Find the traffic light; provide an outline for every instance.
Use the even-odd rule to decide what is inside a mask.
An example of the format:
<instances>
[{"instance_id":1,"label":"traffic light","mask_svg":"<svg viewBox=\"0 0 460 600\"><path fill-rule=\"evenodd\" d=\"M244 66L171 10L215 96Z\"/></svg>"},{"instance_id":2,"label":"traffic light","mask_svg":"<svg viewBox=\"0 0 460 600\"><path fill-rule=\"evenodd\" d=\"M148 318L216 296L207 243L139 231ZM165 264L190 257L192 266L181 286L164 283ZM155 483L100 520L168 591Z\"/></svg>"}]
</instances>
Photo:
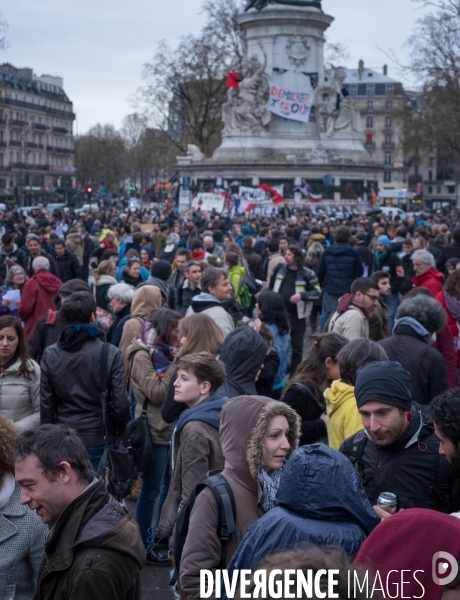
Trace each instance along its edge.
<instances>
[{"instance_id":1,"label":"traffic light","mask_svg":"<svg viewBox=\"0 0 460 600\"><path fill-rule=\"evenodd\" d=\"M91 186L87 186L86 189L86 193L88 197L88 198L92 198L91 197L93 191Z\"/></svg>"},{"instance_id":2,"label":"traffic light","mask_svg":"<svg viewBox=\"0 0 460 600\"><path fill-rule=\"evenodd\" d=\"M129 191L133 191L134 189L134 188L131 184L129 187Z\"/></svg>"}]
</instances>

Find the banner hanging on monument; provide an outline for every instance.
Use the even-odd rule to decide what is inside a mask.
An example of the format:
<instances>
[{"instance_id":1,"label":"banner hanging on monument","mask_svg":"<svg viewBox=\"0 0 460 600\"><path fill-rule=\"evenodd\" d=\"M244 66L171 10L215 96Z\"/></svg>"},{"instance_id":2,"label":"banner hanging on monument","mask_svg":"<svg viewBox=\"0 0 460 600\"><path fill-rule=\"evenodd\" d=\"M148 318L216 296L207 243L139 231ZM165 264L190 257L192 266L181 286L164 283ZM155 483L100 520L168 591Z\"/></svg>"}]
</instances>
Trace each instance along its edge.
<instances>
[{"instance_id":1,"label":"banner hanging on monument","mask_svg":"<svg viewBox=\"0 0 460 600\"><path fill-rule=\"evenodd\" d=\"M311 108L314 100L314 95L295 91L276 84L270 81L270 87L269 100L266 108L272 113L284 118L304 122L308 122L310 117Z\"/></svg>"}]
</instances>

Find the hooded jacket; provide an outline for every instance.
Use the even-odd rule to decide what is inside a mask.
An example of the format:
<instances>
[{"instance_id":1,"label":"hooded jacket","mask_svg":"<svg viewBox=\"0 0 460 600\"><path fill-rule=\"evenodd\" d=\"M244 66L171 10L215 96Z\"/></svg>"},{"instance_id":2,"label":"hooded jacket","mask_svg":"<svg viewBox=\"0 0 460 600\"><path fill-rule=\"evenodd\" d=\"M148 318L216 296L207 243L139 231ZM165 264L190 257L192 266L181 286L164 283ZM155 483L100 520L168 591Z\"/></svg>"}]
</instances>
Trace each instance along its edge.
<instances>
[{"instance_id":1,"label":"hooded jacket","mask_svg":"<svg viewBox=\"0 0 460 600\"><path fill-rule=\"evenodd\" d=\"M41 424L50 423L66 423L75 429L88 447L104 445L103 436L101 397L101 352L102 342L99 337L90 337L84 329L80 331L69 325L62 333L57 344L53 344L45 349L41 363ZM107 425L108 435L112 437L123 432L129 418L129 404L121 352L110 344L108 357L107 378L109 395L107 405Z\"/></svg>"},{"instance_id":2,"label":"hooded jacket","mask_svg":"<svg viewBox=\"0 0 460 600\"><path fill-rule=\"evenodd\" d=\"M248 395L257 395L255 380L258 373L268 352L268 347L263 338L250 327L239 327L230 333L225 340L221 350L220 359L224 363L226 371L226 379L224 385L219 388L218 392L225 396L231 398L245 394Z\"/></svg>"},{"instance_id":3,"label":"hooded jacket","mask_svg":"<svg viewBox=\"0 0 460 600\"><path fill-rule=\"evenodd\" d=\"M82 266L83 264L84 246L84 242L81 234L77 232L74 232L67 235L65 244L70 253L74 254L77 258L79 265Z\"/></svg>"},{"instance_id":4,"label":"hooded jacket","mask_svg":"<svg viewBox=\"0 0 460 600\"><path fill-rule=\"evenodd\" d=\"M207 398L195 407L185 411L180 416L173 433L171 449L172 456L171 467L171 481L166 499L161 512L161 519L157 536L170 539L170 549L174 551L174 540L173 532L178 512L192 491L201 480L205 478L208 472L215 469L223 469L224 461L219 436L221 410L228 398L217 394Z\"/></svg>"},{"instance_id":5,"label":"hooded jacket","mask_svg":"<svg viewBox=\"0 0 460 600\"><path fill-rule=\"evenodd\" d=\"M363 268L361 256L359 252L351 247L348 243L338 243L336 242L323 252L317 274L319 282L325 288L326 292L333 295L342 296L343 294L350 293L351 285L355 279L363 275Z\"/></svg>"},{"instance_id":6,"label":"hooded jacket","mask_svg":"<svg viewBox=\"0 0 460 600\"><path fill-rule=\"evenodd\" d=\"M173 305L172 304L171 297L172 291L171 293L170 287L166 281L150 275L147 280L141 283L137 287L137 289L148 285L157 287L160 290L163 301L169 306Z\"/></svg>"},{"instance_id":7,"label":"hooded jacket","mask_svg":"<svg viewBox=\"0 0 460 600\"><path fill-rule=\"evenodd\" d=\"M141 415L143 402L147 397L149 401L147 409L149 427L153 444L170 445L174 424L168 424L161 418L161 407L163 403L168 389L169 383L175 372L175 366L172 361L162 378L159 377L154 367L147 347L138 340L134 340L125 353L131 369L130 374L130 380L137 403L136 410L136 418Z\"/></svg>"},{"instance_id":8,"label":"hooded jacket","mask_svg":"<svg viewBox=\"0 0 460 600\"><path fill-rule=\"evenodd\" d=\"M376 504L379 494L384 491L394 493L398 500L398 508L427 508L445 512L456 508L455 504L448 507L444 500L443 494L451 495L451 501L457 502L452 496L453 473L444 456L439 454L439 441L434 432L434 426L427 415L426 408L413 403L411 411L412 418L406 430L391 444L379 447L375 445L366 430L362 430L348 438L339 450L347 456L352 457L352 448L365 439L362 455L357 466L362 474L365 491L372 505ZM439 491L440 486L447 489Z\"/></svg>"},{"instance_id":9,"label":"hooded jacket","mask_svg":"<svg viewBox=\"0 0 460 600\"><path fill-rule=\"evenodd\" d=\"M55 310L55 306L53 299L63 282L48 271L39 271L26 281L22 290L21 297L21 302L19 306L19 316L24 323L24 333L26 338L29 336L37 320L46 313L48 309Z\"/></svg>"},{"instance_id":10,"label":"hooded jacket","mask_svg":"<svg viewBox=\"0 0 460 600\"><path fill-rule=\"evenodd\" d=\"M373 510L365 493L360 476L346 458L338 452L323 444L315 444L298 448L288 461L282 474L274 508L259 519L250 530L236 551L228 568L230 572L236 569L253 569L265 556L297 548L299 545L308 543L320 546L339 546L348 554L352 555L357 552L369 533L376 527L380 520Z\"/></svg>"},{"instance_id":11,"label":"hooded jacket","mask_svg":"<svg viewBox=\"0 0 460 600\"><path fill-rule=\"evenodd\" d=\"M108 291L111 286L117 284L118 282L114 277L107 275L101 275L99 279L95 284L95 292L96 302L98 307L104 310L109 311L109 304Z\"/></svg>"},{"instance_id":12,"label":"hooded jacket","mask_svg":"<svg viewBox=\"0 0 460 600\"><path fill-rule=\"evenodd\" d=\"M262 491L257 475L262 466L263 444L270 421L275 415L282 414L286 417L290 426L288 436L292 452L298 445L298 418L294 410L282 403L258 396L240 396L227 401L221 411L220 441L225 461L225 467L222 473L231 487L235 498L236 514L236 524L243 537L264 512L261 505ZM180 586L188 600L198 600L200 596L200 569L209 569L214 571L221 562L221 544L216 532L218 523L218 509L212 491L205 488L198 496L191 514L188 534L183 550L180 568ZM231 559L241 540L237 534L231 536L227 549L227 564Z\"/></svg>"},{"instance_id":13,"label":"hooded jacket","mask_svg":"<svg viewBox=\"0 0 460 600\"><path fill-rule=\"evenodd\" d=\"M435 268L431 268L421 275L417 276L417 275L412 278L412 283L417 287L423 287L429 289L434 298L443 291L444 276L441 272L434 269Z\"/></svg>"},{"instance_id":14,"label":"hooded jacket","mask_svg":"<svg viewBox=\"0 0 460 600\"><path fill-rule=\"evenodd\" d=\"M129 364L126 355L126 350L131 343L141 335L143 324L153 310L160 309L162 303L160 289L154 286L145 286L136 290L131 305L131 318L124 323L121 340L118 346L122 354L125 371L127 375L129 368Z\"/></svg>"},{"instance_id":15,"label":"hooded jacket","mask_svg":"<svg viewBox=\"0 0 460 600\"><path fill-rule=\"evenodd\" d=\"M340 380L332 382L331 387L325 390L324 395L326 402L326 410L328 418L327 425L328 443L331 448L338 450L348 437L361 430L363 426L362 420L358 410L354 393L354 386L349 385Z\"/></svg>"},{"instance_id":16,"label":"hooded jacket","mask_svg":"<svg viewBox=\"0 0 460 600\"><path fill-rule=\"evenodd\" d=\"M221 330L224 338L234 329L234 325L232 317L227 312L220 301L208 293L203 292L197 296L192 300L190 308L186 311L186 317L192 314L204 313L208 315L216 324Z\"/></svg>"},{"instance_id":17,"label":"hooded jacket","mask_svg":"<svg viewBox=\"0 0 460 600\"><path fill-rule=\"evenodd\" d=\"M75 254L73 254L66 248L63 256L58 256L54 250L52 255L57 266L60 280L64 283L73 279L81 279L81 274L80 265L78 260Z\"/></svg>"},{"instance_id":18,"label":"hooded jacket","mask_svg":"<svg viewBox=\"0 0 460 600\"><path fill-rule=\"evenodd\" d=\"M448 378L445 360L439 352L430 346L430 336L428 332L419 322L412 318L405 317L397 321L391 337L378 342L386 351L390 360L399 362L412 376L412 389L415 401L423 405L428 405L431 400L448 389Z\"/></svg>"},{"instance_id":19,"label":"hooded jacket","mask_svg":"<svg viewBox=\"0 0 460 600\"><path fill-rule=\"evenodd\" d=\"M21 360L19 359L0 375L0 412L16 426L19 430L27 430L40 425L40 368L36 362L31 360L27 361L30 372L30 380L23 375L19 375L19 369L21 366Z\"/></svg>"},{"instance_id":20,"label":"hooded jacket","mask_svg":"<svg viewBox=\"0 0 460 600\"><path fill-rule=\"evenodd\" d=\"M130 514L115 500L109 494L103 482L99 477L65 508L56 521L47 538L45 546L45 554L40 570L39 579L33 600L66 600L79 597L89 600L100 598L109 598L115 600L139 600L141 592L141 586L139 572L145 564L145 548L141 540L139 529Z\"/></svg>"}]
</instances>

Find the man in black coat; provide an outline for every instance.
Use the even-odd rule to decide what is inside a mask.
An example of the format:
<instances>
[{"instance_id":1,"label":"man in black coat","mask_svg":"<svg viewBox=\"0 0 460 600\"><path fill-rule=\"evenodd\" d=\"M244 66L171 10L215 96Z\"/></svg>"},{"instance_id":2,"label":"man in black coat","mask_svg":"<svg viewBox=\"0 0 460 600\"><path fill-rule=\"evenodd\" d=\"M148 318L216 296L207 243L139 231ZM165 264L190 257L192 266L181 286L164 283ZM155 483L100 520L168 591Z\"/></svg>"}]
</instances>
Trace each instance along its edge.
<instances>
[{"instance_id":1,"label":"man in black coat","mask_svg":"<svg viewBox=\"0 0 460 600\"><path fill-rule=\"evenodd\" d=\"M25 270L27 265L27 256L13 241L13 235L9 233L4 233L1 239L2 243L0 249L0 276L4 281L11 266L19 265Z\"/></svg>"},{"instance_id":2,"label":"man in black coat","mask_svg":"<svg viewBox=\"0 0 460 600\"><path fill-rule=\"evenodd\" d=\"M371 503L376 505L380 492L389 492L396 495L398 508L426 508L450 513L453 481L453 473L444 456L439 454L439 441L436 437L433 425L426 410L413 402L411 380L411 375L395 361L371 362L358 370L354 393L364 428L346 440L340 449L351 461L363 477L364 488Z\"/></svg>"},{"instance_id":3,"label":"man in black coat","mask_svg":"<svg viewBox=\"0 0 460 600\"><path fill-rule=\"evenodd\" d=\"M378 342L385 350L391 360L399 362L412 376L412 390L415 401L422 405L428 405L433 398L448 389L448 377L445 359L438 351L431 347L431 337L445 326L446 320L446 315L444 310L434 298L424 295L420 295L402 302L396 314L397 320L392 336Z\"/></svg>"},{"instance_id":4,"label":"man in black coat","mask_svg":"<svg viewBox=\"0 0 460 600\"><path fill-rule=\"evenodd\" d=\"M444 247L439 255L436 260L436 268L445 275L447 275L445 265L448 260L452 258L456 258L460 259L460 229L455 229L453 233L453 243Z\"/></svg>"},{"instance_id":5,"label":"man in black coat","mask_svg":"<svg viewBox=\"0 0 460 600\"><path fill-rule=\"evenodd\" d=\"M81 271L78 259L75 254L68 251L65 245L65 240L58 238L53 243L54 250L52 255L57 265L60 280L64 283L73 279L81 279Z\"/></svg>"},{"instance_id":6,"label":"man in black coat","mask_svg":"<svg viewBox=\"0 0 460 600\"><path fill-rule=\"evenodd\" d=\"M106 421L107 435L105 440L102 418L101 393L101 352L103 344L101 340L103 333L91 322L95 319L96 301L90 292L74 292L66 301L60 310L67 324L57 343L45 348L41 364L40 407L41 423L65 423L77 430L88 451L91 462L96 470L106 444L114 443L118 434L122 434L128 422L130 406L126 387L124 366L120 350L113 345L109 346L107 365L108 396Z\"/></svg>"},{"instance_id":7,"label":"man in black coat","mask_svg":"<svg viewBox=\"0 0 460 600\"><path fill-rule=\"evenodd\" d=\"M184 268L185 280L175 288L174 308L184 316L191 305L193 298L201 294L200 282L202 273L202 269L201 264L197 261L188 261Z\"/></svg>"}]
</instances>

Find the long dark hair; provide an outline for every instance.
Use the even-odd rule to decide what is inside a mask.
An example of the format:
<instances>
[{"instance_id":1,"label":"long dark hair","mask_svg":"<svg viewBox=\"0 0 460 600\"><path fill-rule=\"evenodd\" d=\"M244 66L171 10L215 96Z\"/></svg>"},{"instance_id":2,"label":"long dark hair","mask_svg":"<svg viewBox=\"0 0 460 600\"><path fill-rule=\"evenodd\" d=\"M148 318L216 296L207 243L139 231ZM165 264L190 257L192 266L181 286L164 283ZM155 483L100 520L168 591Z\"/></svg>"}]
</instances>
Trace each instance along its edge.
<instances>
[{"instance_id":1,"label":"long dark hair","mask_svg":"<svg viewBox=\"0 0 460 600\"><path fill-rule=\"evenodd\" d=\"M305 357L298 367L290 384L291 387L295 382L299 382L309 387L318 398L322 398L322 392L324 384L327 380L325 362L327 358L331 358L335 362L337 362L337 355L343 346L347 345L348 341L344 336L333 332L328 333L312 335L313 344L308 351Z\"/></svg>"},{"instance_id":2,"label":"long dark hair","mask_svg":"<svg viewBox=\"0 0 460 600\"><path fill-rule=\"evenodd\" d=\"M19 376L22 376L28 379L32 379L32 375L35 372L31 362L31 358L26 343L23 329L19 318L6 315L0 317L0 331L6 328L10 327L14 329L18 338L18 346L15 354L14 361L15 361L19 358L21 362L21 365L18 372Z\"/></svg>"},{"instance_id":3,"label":"long dark hair","mask_svg":"<svg viewBox=\"0 0 460 600\"><path fill-rule=\"evenodd\" d=\"M159 309L155 316L156 320L155 328L157 335L156 337L162 340L166 344L171 345L171 332L178 326L179 322L184 316L178 312L168 308L164 309Z\"/></svg>"},{"instance_id":4,"label":"long dark hair","mask_svg":"<svg viewBox=\"0 0 460 600\"><path fill-rule=\"evenodd\" d=\"M290 324L286 307L283 299L278 293L270 291L265 291L260 294L258 301L259 310L261 311L260 319L263 323L270 324L274 324L277 326L279 335L285 335L290 329Z\"/></svg>"}]
</instances>

